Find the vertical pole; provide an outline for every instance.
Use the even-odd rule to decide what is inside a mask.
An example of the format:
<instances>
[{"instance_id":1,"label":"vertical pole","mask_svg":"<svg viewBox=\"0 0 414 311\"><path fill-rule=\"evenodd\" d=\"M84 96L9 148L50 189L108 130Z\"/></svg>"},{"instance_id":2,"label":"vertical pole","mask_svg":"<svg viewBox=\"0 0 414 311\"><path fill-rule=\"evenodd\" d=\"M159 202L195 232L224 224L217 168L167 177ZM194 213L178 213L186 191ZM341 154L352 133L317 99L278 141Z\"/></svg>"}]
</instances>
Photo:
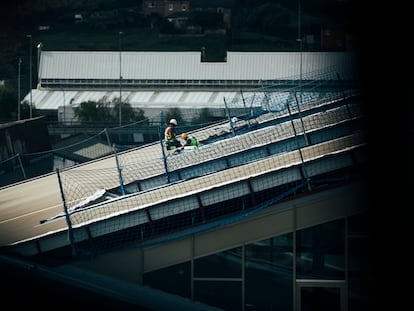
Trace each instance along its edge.
<instances>
[{"instance_id":1,"label":"vertical pole","mask_svg":"<svg viewBox=\"0 0 414 311\"><path fill-rule=\"evenodd\" d=\"M347 98L346 97L344 88L342 79L341 78L339 72L336 72L336 75L340 85L341 89L341 91L343 99Z\"/></svg>"},{"instance_id":2,"label":"vertical pole","mask_svg":"<svg viewBox=\"0 0 414 311\"><path fill-rule=\"evenodd\" d=\"M30 118L32 118L32 35L25 35L30 39L29 56L29 79L30 97Z\"/></svg>"},{"instance_id":3,"label":"vertical pole","mask_svg":"<svg viewBox=\"0 0 414 311\"><path fill-rule=\"evenodd\" d=\"M121 49L121 35L124 33L120 31L119 34L118 38L119 58L119 126L123 125L122 124L122 61L121 54L122 56Z\"/></svg>"},{"instance_id":4,"label":"vertical pole","mask_svg":"<svg viewBox=\"0 0 414 311\"><path fill-rule=\"evenodd\" d=\"M159 135L159 139L162 152L163 160L167 182L168 184L170 181L170 177L169 173L167 160L163 143L163 131L161 125L162 127L163 121L163 113L161 110L160 118Z\"/></svg>"},{"instance_id":5,"label":"vertical pole","mask_svg":"<svg viewBox=\"0 0 414 311\"><path fill-rule=\"evenodd\" d=\"M246 106L245 100L243 94L243 92L244 91L240 90L241 97L243 102L245 114L246 113L248 116L249 112ZM250 117L249 115L247 119L248 127L250 127L250 118L252 115L250 111Z\"/></svg>"},{"instance_id":6,"label":"vertical pole","mask_svg":"<svg viewBox=\"0 0 414 311\"><path fill-rule=\"evenodd\" d=\"M37 85L39 84L40 80L40 60L41 52L43 45L41 42L37 45Z\"/></svg>"},{"instance_id":7,"label":"vertical pole","mask_svg":"<svg viewBox=\"0 0 414 311\"><path fill-rule=\"evenodd\" d=\"M122 169L119 164L118 156L116 150L115 145L113 145L113 149L116 161L116 164L119 178L121 194L124 195L125 195L124 183L123 180L122 173Z\"/></svg>"},{"instance_id":8,"label":"vertical pole","mask_svg":"<svg viewBox=\"0 0 414 311\"><path fill-rule=\"evenodd\" d=\"M311 191L311 187L310 180L307 173L303 156L302 149L298 140L297 134L293 119L289 105L288 103L287 105L288 113L290 118L291 124L294 132L295 138L296 143L297 141L297 147L299 151L302 167L302 172L303 176L307 182L308 190Z\"/></svg>"},{"instance_id":9,"label":"vertical pole","mask_svg":"<svg viewBox=\"0 0 414 311\"><path fill-rule=\"evenodd\" d=\"M106 137L108 145L109 146L111 146L111 143L109 135L107 128L105 128L105 131L104 129Z\"/></svg>"},{"instance_id":10,"label":"vertical pole","mask_svg":"<svg viewBox=\"0 0 414 311\"><path fill-rule=\"evenodd\" d=\"M191 251L190 270L190 296L191 300L194 300L195 298L194 279L194 266L195 248L195 239L193 234L190 238L191 238Z\"/></svg>"},{"instance_id":11,"label":"vertical pole","mask_svg":"<svg viewBox=\"0 0 414 311\"><path fill-rule=\"evenodd\" d=\"M345 217L344 231L345 241L345 246L344 244L345 250L345 261L344 265L345 277L345 284L349 284L349 236L348 227L349 229L348 221L348 217ZM349 301L348 294L348 289L346 286L343 290L345 291L344 296L345 294L345 299L343 299L345 305L344 310L348 310L348 299Z\"/></svg>"},{"instance_id":12,"label":"vertical pole","mask_svg":"<svg viewBox=\"0 0 414 311\"><path fill-rule=\"evenodd\" d=\"M299 84L300 96L300 101L298 105L298 107L302 105L303 96L302 93L302 84L303 76L302 78L303 72L303 52L303 43L301 31L301 0L298 0L298 39L300 47L300 70L299 68L300 74Z\"/></svg>"},{"instance_id":13,"label":"vertical pole","mask_svg":"<svg viewBox=\"0 0 414 311\"><path fill-rule=\"evenodd\" d=\"M63 117L62 119L64 125L65 123L66 108L65 99L65 92L63 88L63 85L61 88L63 96Z\"/></svg>"},{"instance_id":14,"label":"vertical pole","mask_svg":"<svg viewBox=\"0 0 414 311\"><path fill-rule=\"evenodd\" d=\"M252 99L250 105L250 112L252 118L254 114L253 108L253 104L256 96L256 92L255 92L252 97Z\"/></svg>"},{"instance_id":15,"label":"vertical pole","mask_svg":"<svg viewBox=\"0 0 414 311\"><path fill-rule=\"evenodd\" d=\"M71 125L73 121L74 117L74 109L72 105L73 105L73 100L74 102L75 98L71 98L69 103L70 115L71 119L70 117L69 124Z\"/></svg>"},{"instance_id":16,"label":"vertical pole","mask_svg":"<svg viewBox=\"0 0 414 311\"><path fill-rule=\"evenodd\" d=\"M293 220L292 218L293 226L292 238L293 258L293 265L292 267L293 271L292 275L293 281L292 279L293 289L293 310L298 310L296 295L298 295L297 290L296 282L297 272L296 274L297 266L296 258L297 254L297 208L298 207L294 206L293 211Z\"/></svg>"},{"instance_id":17,"label":"vertical pole","mask_svg":"<svg viewBox=\"0 0 414 311\"><path fill-rule=\"evenodd\" d=\"M226 111L228 116L229 122L233 136L235 136L235 133L232 120L230 114L230 112L227 105L226 99L227 98L223 97L224 102Z\"/></svg>"},{"instance_id":18,"label":"vertical pole","mask_svg":"<svg viewBox=\"0 0 414 311\"><path fill-rule=\"evenodd\" d=\"M17 109L17 120L20 120L21 116L21 101L20 86L21 70L21 66L22 60L23 59L19 58L18 65L18 92Z\"/></svg>"},{"instance_id":19,"label":"vertical pole","mask_svg":"<svg viewBox=\"0 0 414 311\"><path fill-rule=\"evenodd\" d=\"M20 167L21 167L22 172L24 179L27 179L27 176L25 172L24 167L21 160L20 154L17 154L18 159Z\"/></svg>"},{"instance_id":20,"label":"vertical pole","mask_svg":"<svg viewBox=\"0 0 414 311\"><path fill-rule=\"evenodd\" d=\"M243 94L242 88L241 90L240 88L240 93L243 103L243 105L245 113L246 113L247 109L245 101Z\"/></svg>"},{"instance_id":21,"label":"vertical pole","mask_svg":"<svg viewBox=\"0 0 414 311\"><path fill-rule=\"evenodd\" d=\"M58 178L59 185L63 204L66 221L68 226L68 230L69 240L71 244L72 250L72 254L75 258L77 254L75 246L75 241L73 233L72 225L68 211L62 185L61 178L59 173L59 169L57 168L56 170Z\"/></svg>"},{"instance_id":22,"label":"vertical pole","mask_svg":"<svg viewBox=\"0 0 414 311\"><path fill-rule=\"evenodd\" d=\"M246 307L246 297L245 299L246 291L246 272L245 274L246 268L246 252L245 243L243 243L242 246L241 258L242 264L242 282L241 299L242 311L245 311Z\"/></svg>"},{"instance_id":23,"label":"vertical pole","mask_svg":"<svg viewBox=\"0 0 414 311\"><path fill-rule=\"evenodd\" d=\"M263 90L264 96L266 100L266 109L269 113L271 111L270 104L269 106L270 99L269 101L269 96L264 87L263 86Z\"/></svg>"},{"instance_id":24,"label":"vertical pole","mask_svg":"<svg viewBox=\"0 0 414 311\"><path fill-rule=\"evenodd\" d=\"M343 80L342 82L339 72L336 72L337 77L340 84L342 93L343 99L345 102L346 109L348 116L349 120L353 119L352 118L352 114L349 106L348 101L346 98L345 92L343 84ZM353 127L351 122L349 123L349 127L352 133L353 130Z\"/></svg>"},{"instance_id":25,"label":"vertical pole","mask_svg":"<svg viewBox=\"0 0 414 311\"><path fill-rule=\"evenodd\" d=\"M302 115L301 114L300 103L298 103L298 98L297 100L296 92L293 94L295 94L295 98L298 109L298 113L301 123L302 130L304 135L306 145L309 145L309 143L305 127L303 121Z\"/></svg>"}]
</instances>

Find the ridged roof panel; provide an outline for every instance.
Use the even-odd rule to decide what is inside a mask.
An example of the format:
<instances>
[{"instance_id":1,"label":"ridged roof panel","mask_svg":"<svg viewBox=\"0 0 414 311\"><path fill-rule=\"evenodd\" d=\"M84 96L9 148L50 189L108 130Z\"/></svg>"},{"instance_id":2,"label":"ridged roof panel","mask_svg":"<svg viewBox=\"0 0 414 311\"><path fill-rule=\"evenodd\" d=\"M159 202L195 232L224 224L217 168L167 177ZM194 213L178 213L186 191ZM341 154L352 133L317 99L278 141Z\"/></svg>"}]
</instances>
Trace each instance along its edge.
<instances>
[{"instance_id":1,"label":"ridged roof panel","mask_svg":"<svg viewBox=\"0 0 414 311\"><path fill-rule=\"evenodd\" d=\"M301 62L303 79L308 76L331 68L346 75L354 74L355 60L355 54L347 52L227 52L227 62L201 62L201 53L197 52L135 52L127 51L119 53L118 51L114 52L42 51L40 63L40 79L119 79L120 73L124 79L187 80L261 80L282 79L300 75Z\"/></svg>"}]
</instances>

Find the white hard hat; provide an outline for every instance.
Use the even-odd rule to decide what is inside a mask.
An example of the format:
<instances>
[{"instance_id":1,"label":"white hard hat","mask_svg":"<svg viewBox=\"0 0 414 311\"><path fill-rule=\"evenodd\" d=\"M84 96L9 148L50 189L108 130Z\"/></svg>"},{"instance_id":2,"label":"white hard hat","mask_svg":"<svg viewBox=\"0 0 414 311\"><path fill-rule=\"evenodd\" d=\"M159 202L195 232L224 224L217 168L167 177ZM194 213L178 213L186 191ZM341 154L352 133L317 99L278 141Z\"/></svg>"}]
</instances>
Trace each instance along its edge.
<instances>
[{"instance_id":1,"label":"white hard hat","mask_svg":"<svg viewBox=\"0 0 414 311\"><path fill-rule=\"evenodd\" d=\"M170 119L169 123L172 124L177 125L177 120L175 119Z\"/></svg>"}]
</instances>

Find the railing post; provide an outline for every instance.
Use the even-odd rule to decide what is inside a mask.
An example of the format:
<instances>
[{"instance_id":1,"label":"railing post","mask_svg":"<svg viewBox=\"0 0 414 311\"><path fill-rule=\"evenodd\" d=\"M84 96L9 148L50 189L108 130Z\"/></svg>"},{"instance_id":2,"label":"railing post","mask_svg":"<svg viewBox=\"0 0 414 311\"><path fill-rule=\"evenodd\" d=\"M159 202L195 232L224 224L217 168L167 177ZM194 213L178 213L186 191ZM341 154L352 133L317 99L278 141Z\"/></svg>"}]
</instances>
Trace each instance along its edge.
<instances>
[{"instance_id":1,"label":"railing post","mask_svg":"<svg viewBox=\"0 0 414 311\"><path fill-rule=\"evenodd\" d=\"M28 179L27 178L24 167L21 160L20 154L18 152L17 156L19 163L19 164L21 168L24 179Z\"/></svg>"},{"instance_id":2,"label":"railing post","mask_svg":"<svg viewBox=\"0 0 414 311\"><path fill-rule=\"evenodd\" d=\"M297 133L295 128L293 119L289 105L289 103L286 104L287 108L291 123L294 133L301 160L301 164L303 177L304 177L307 184L308 190L311 191L311 185L310 180L307 173L303 157L302 150L302 149L298 141Z\"/></svg>"},{"instance_id":3,"label":"railing post","mask_svg":"<svg viewBox=\"0 0 414 311\"><path fill-rule=\"evenodd\" d=\"M108 131L108 129L106 128L104 129L108 145L109 146L111 146L112 145L110 139Z\"/></svg>"},{"instance_id":4,"label":"railing post","mask_svg":"<svg viewBox=\"0 0 414 311\"><path fill-rule=\"evenodd\" d=\"M166 178L168 184L170 181L170 177L169 173L167 160L163 143L163 132L162 128L163 120L163 113L161 110L160 116L159 135L159 139L162 152L163 162L164 165Z\"/></svg>"},{"instance_id":5,"label":"railing post","mask_svg":"<svg viewBox=\"0 0 414 311\"><path fill-rule=\"evenodd\" d=\"M117 168L120 185L121 194L124 195L125 195L124 183L123 181L122 172L122 168L120 166L117 153L116 150L115 144L114 143L112 147L113 149L116 162L116 166Z\"/></svg>"},{"instance_id":6,"label":"railing post","mask_svg":"<svg viewBox=\"0 0 414 311\"><path fill-rule=\"evenodd\" d=\"M296 100L296 104L298 108L298 114L300 119L301 125L303 132L305 140L306 145L309 145L309 143L306 132L304 125L303 120L301 113L300 104L303 104L302 103L302 91L300 92L301 98L301 100L299 104L297 97L296 92L294 92L295 100Z\"/></svg>"},{"instance_id":7,"label":"railing post","mask_svg":"<svg viewBox=\"0 0 414 311\"><path fill-rule=\"evenodd\" d=\"M246 106L245 100L243 95L243 91L241 89L240 91L241 97L243 102L244 110L246 114L249 114L249 112ZM250 118L252 117L252 113L250 110L250 116L248 116L247 121L249 129L250 127Z\"/></svg>"},{"instance_id":8,"label":"railing post","mask_svg":"<svg viewBox=\"0 0 414 311\"><path fill-rule=\"evenodd\" d=\"M340 84L342 94L344 101L346 98L345 91L343 86L343 82L338 71L337 73L336 71L336 75L338 80Z\"/></svg>"},{"instance_id":9,"label":"railing post","mask_svg":"<svg viewBox=\"0 0 414 311\"><path fill-rule=\"evenodd\" d=\"M233 136L235 136L235 130L234 132L233 122L231 117L230 112L227 105L226 99L224 96L223 98L225 106L225 107L229 121L229 122Z\"/></svg>"},{"instance_id":10,"label":"railing post","mask_svg":"<svg viewBox=\"0 0 414 311\"><path fill-rule=\"evenodd\" d=\"M340 76L339 72L336 72L337 77L339 82L340 82L341 88L343 99L345 102L345 104L349 119L353 118L352 117L352 116L348 103L343 85L343 82Z\"/></svg>"},{"instance_id":11,"label":"railing post","mask_svg":"<svg viewBox=\"0 0 414 311\"><path fill-rule=\"evenodd\" d=\"M75 245L75 241L73 233L72 225L69 214L67 208L65 197L62 185L61 178L59 173L59 169L57 167L56 172L58 177L58 181L60 189L63 206L65 215L65 217L68 227L68 235L72 250L72 256L76 257L77 253Z\"/></svg>"}]
</instances>

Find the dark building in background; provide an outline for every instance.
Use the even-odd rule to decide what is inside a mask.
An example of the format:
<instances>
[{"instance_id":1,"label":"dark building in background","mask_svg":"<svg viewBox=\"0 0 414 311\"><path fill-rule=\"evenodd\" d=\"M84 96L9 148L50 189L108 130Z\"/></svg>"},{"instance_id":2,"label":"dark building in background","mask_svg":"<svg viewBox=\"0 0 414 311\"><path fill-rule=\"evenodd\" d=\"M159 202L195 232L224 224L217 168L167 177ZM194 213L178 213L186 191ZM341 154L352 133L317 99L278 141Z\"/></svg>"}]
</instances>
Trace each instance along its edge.
<instances>
[{"instance_id":1,"label":"dark building in background","mask_svg":"<svg viewBox=\"0 0 414 311\"><path fill-rule=\"evenodd\" d=\"M11 122L0 125L0 186L5 185L35 176L50 172L53 168L53 157L51 151L51 146L45 116L38 117Z\"/></svg>"},{"instance_id":2,"label":"dark building in background","mask_svg":"<svg viewBox=\"0 0 414 311\"><path fill-rule=\"evenodd\" d=\"M21 120L0 125L0 161L2 161L19 154L35 153L50 150L51 148L46 121L44 116L36 117L36 118Z\"/></svg>"}]
</instances>

